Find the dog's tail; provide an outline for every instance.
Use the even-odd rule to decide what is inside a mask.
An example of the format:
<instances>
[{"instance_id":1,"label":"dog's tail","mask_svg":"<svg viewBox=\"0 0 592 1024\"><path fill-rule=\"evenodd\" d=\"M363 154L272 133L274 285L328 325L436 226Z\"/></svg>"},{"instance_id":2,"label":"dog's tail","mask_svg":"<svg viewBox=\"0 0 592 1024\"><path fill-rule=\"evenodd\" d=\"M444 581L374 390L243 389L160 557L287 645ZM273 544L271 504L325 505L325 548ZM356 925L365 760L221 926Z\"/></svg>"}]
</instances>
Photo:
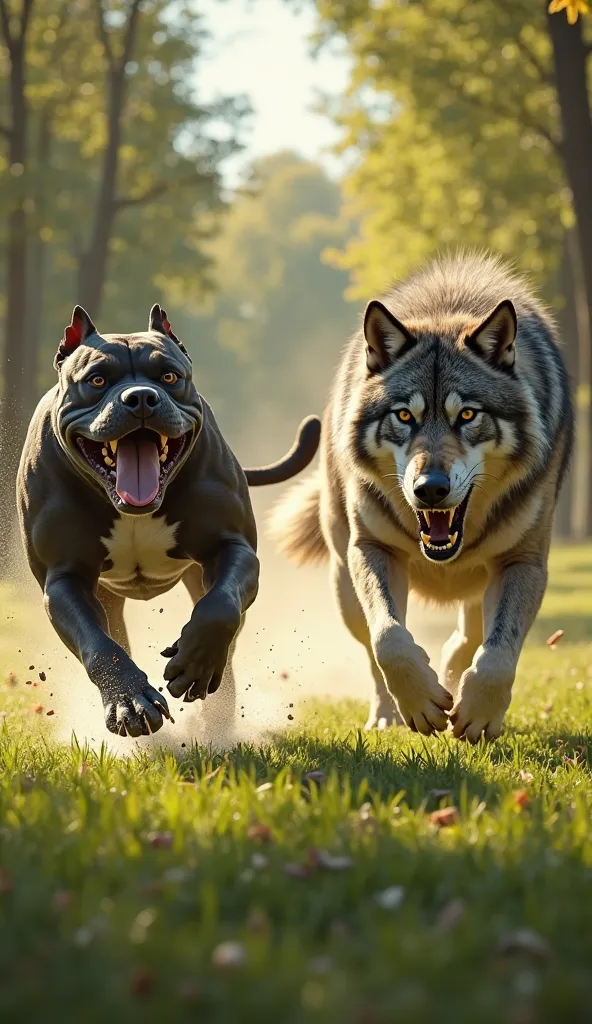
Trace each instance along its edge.
<instances>
[{"instance_id":1,"label":"dog's tail","mask_svg":"<svg viewBox=\"0 0 592 1024\"><path fill-rule=\"evenodd\" d=\"M319 474L315 473L290 489L286 496L274 507L269 520L270 532L282 552L297 565L308 563L320 563L327 557L328 551L321 527L320 516L320 485Z\"/></svg>"},{"instance_id":2,"label":"dog's tail","mask_svg":"<svg viewBox=\"0 0 592 1024\"><path fill-rule=\"evenodd\" d=\"M295 476L308 466L318 450L321 430L321 422L317 416L310 416L301 423L294 444L288 453L280 460L265 467L248 469L244 470L249 487L281 483Z\"/></svg>"}]
</instances>

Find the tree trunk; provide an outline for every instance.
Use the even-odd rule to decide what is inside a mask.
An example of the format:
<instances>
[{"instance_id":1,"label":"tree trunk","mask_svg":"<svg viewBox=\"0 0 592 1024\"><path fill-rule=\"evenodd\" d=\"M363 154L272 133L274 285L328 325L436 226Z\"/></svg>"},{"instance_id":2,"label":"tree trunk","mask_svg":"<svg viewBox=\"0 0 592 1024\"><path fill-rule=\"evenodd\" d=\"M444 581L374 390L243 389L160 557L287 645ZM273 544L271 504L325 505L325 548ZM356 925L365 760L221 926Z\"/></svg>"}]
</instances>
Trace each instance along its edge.
<instances>
[{"instance_id":1,"label":"tree trunk","mask_svg":"<svg viewBox=\"0 0 592 1024\"><path fill-rule=\"evenodd\" d=\"M3 365L3 393L0 408L0 443L3 461L3 488L6 498L3 508L3 543L0 547L0 578L9 574L12 559L14 530L16 520L15 487L19 458L35 396L35 388L31 370L33 363L30 339L27 332L26 315L29 299L27 292L27 239L26 184L28 127L28 105L26 95L26 41L33 0L23 0L18 19L10 17L6 0L0 0L0 24L9 64L9 103L10 119L6 134L9 140L8 161L14 184L14 193L8 216L6 257L7 261L7 289Z\"/></svg>"},{"instance_id":2,"label":"tree trunk","mask_svg":"<svg viewBox=\"0 0 592 1024\"><path fill-rule=\"evenodd\" d=\"M568 24L566 17L548 14L548 27L553 49L555 79L562 123L562 154L568 181L571 189L576 219L583 287L587 309L587 327L583 343L586 347L580 367L587 375L579 381L586 393L579 396L587 402L587 437L592 438L592 420L590 339L592 335L592 207L591 196L592 170L592 118L588 95L587 68L588 48L582 37L581 18L573 25ZM585 472L588 496L586 521L584 531L586 536L592 536L592 479L590 450L589 445L585 454Z\"/></svg>"},{"instance_id":3,"label":"tree trunk","mask_svg":"<svg viewBox=\"0 0 592 1024\"><path fill-rule=\"evenodd\" d=\"M117 185L122 131L122 118L126 97L126 66L133 56L137 34L140 0L132 0L129 17L125 28L121 55L117 60L113 54L112 41L105 24L102 3L98 0L97 7L99 32L109 66L108 91L107 143L103 158L100 186L89 244L79 259L78 288L78 300L93 319L99 316L108 267L109 248L114 222L118 209Z\"/></svg>"},{"instance_id":4,"label":"tree trunk","mask_svg":"<svg viewBox=\"0 0 592 1024\"><path fill-rule=\"evenodd\" d=\"M51 111L47 107L40 116L37 151L35 161L35 191L34 198L35 208L34 223L30 229L28 291L32 298L28 310L27 329L32 357L31 378L36 394L38 393L37 382L39 371L38 359L43 321L45 282L48 246L42 234L45 223L47 207L47 194L45 177L50 161L51 137Z\"/></svg>"},{"instance_id":5,"label":"tree trunk","mask_svg":"<svg viewBox=\"0 0 592 1024\"><path fill-rule=\"evenodd\" d=\"M564 305L559 318L562 343L562 354L575 396L580 366L579 335L576 312L575 286L572 262L573 253L571 251L575 240L572 232L567 231L564 240L560 280L560 286L564 299ZM574 513L576 506L574 490L576 479L574 465L578 462L575 454L564 480L558 500L555 518L555 535L562 540L572 539L574 533ZM579 432L576 436L576 446L579 441Z\"/></svg>"}]
</instances>

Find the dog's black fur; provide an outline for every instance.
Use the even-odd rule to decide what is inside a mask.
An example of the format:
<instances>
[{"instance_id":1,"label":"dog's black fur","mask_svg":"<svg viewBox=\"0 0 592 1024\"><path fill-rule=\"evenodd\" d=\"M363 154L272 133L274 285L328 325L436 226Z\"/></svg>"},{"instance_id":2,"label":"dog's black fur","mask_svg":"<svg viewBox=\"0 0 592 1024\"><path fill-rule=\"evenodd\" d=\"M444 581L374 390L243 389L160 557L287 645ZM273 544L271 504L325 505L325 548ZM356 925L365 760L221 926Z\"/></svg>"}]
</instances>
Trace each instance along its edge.
<instances>
[{"instance_id":1,"label":"dog's black fur","mask_svg":"<svg viewBox=\"0 0 592 1024\"><path fill-rule=\"evenodd\" d=\"M318 445L320 424L313 418L303 424L299 441L286 459L266 469L243 472L221 434L212 412L192 383L191 362L159 305L150 312L149 331L130 335L100 335L81 306L76 307L55 359L60 382L42 399L32 419L21 460L17 485L17 498L23 540L32 571L44 591L46 610L57 632L101 691L108 730L133 737L158 730L169 713L166 701L132 660L122 617L125 598L149 599L167 591L183 578L195 602L193 614L175 644L162 653L169 659L164 672L171 695L193 701L219 688L232 645L258 589L257 535L247 484L273 483L293 475L310 462Z\"/></svg>"}]
</instances>

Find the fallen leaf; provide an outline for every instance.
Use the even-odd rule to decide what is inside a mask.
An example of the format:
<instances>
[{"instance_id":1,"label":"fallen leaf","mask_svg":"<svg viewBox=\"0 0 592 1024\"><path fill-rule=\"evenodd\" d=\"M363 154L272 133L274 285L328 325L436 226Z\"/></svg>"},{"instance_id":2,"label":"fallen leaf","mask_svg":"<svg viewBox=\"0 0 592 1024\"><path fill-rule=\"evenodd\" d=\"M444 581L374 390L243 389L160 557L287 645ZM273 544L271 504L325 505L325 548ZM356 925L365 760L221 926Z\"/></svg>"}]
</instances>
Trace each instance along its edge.
<instances>
[{"instance_id":1,"label":"fallen leaf","mask_svg":"<svg viewBox=\"0 0 592 1024\"><path fill-rule=\"evenodd\" d=\"M130 986L132 994L138 997L145 997L151 992L154 987L154 976L151 971L144 969L140 969L133 974Z\"/></svg>"},{"instance_id":2,"label":"fallen leaf","mask_svg":"<svg viewBox=\"0 0 592 1024\"><path fill-rule=\"evenodd\" d=\"M454 898L442 908L436 919L435 926L438 931L445 934L449 932L459 923L465 912L466 906L462 899Z\"/></svg>"},{"instance_id":3,"label":"fallen leaf","mask_svg":"<svg viewBox=\"0 0 592 1024\"><path fill-rule=\"evenodd\" d=\"M383 909L391 911L397 910L403 903L405 896L405 891L403 887L399 885L395 885L375 894L374 901Z\"/></svg>"},{"instance_id":4,"label":"fallen leaf","mask_svg":"<svg viewBox=\"0 0 592 1024\"><path fill-rule=\"evenodd\" d=\"M240 943L236 941L228 941L220 944L213 950L212 957L212 962L213 966L221 969L234 969L243 966L246 962L247 956L245 947Z\"/></svg>"},{"instance_id":5,"label":"fallen leaf","mask_svg":"<svg viewBox=\"0 0 592 1024\"><path fill-rule=\"evenodd\" d=\"M170 849L173 844L173 834L169 831L162 832L152 832L148 834L147 838L151 847L155 849Z\"/></svg>"},{"instance_id":6,"label":"fallen leaf","mask_svg":"<svg viewBox=\"0 0 592 1024\"><path fill-rule=\"evenodd\" d=\"M71 890L57 890L52 897L52 908L56 911L60 912L68 909L72 904L74 896Z\"/></svg>"},{"instance_id":7,"label":"fallen leaf","mask_svg":"<svg viewBox=\"0 0 592 1024\"><path fill-rule=\"evenodd\" d=\"M312 866L319 867L325 870L332 871L336 871L347 870L353 866L353 861L351 857L342 855L333 855L327 850L311 848L309 851L309 860Z\"/></svg>"},{"instance_id":8,"label":"fallen leaf","mask_svg":"<svg viewBox=\"0 0 592 1024\"><path fill-rule=\"evenodd\" d=\"M530 783L534 780L534 776L531 772L520 770L519 775L520 780L526 783Z\"/></svg>"},{"instance_id":9,"label":"fallen leaf","mask_svg":"<svg viewBox=\"0 0 592 1024\"><path fill-rule=\"evenodd\" d=\"M432 824L439 827L446 827L455 825L459 821L459 816L457 808L453 806L449 806L432 812L429 817L431 825Z\"/></svg>"},{"instance_id":10,"label":"fallen leaf","mask_svg":"<svg viewBox=\"0 0 592 1024\"><path fill-rule=\"evenodd\" d=\"M282 869L284 874L289 877L299 879L305 879L309 877L313 869L297 862L288 862L284 864Z\"/></svg>"},{"instance_id":11,"label":"fallen leaf","mask_svg":"<svg viewBox=\"0 0 592 1024\"><path fill-rule=\"evenodd\" d=\"M513 794L513 800L515 805L520 808L523 808L529 805L530 801L530 797L528 793L524 788L520 790L516 790Z\"/></svg>"},{"instance_id":12,"label":"fallen leaf","mask_svg":"<svg viewBox=\"0 0 592 1024\"><path fill-rule=\"evenodd\" d=\"M247 838L251 841L266 843L271 842L273 835L271 829L266 825L262 823L254 823L248 829L247 834Z\"/></svg>"},{"instance_id":13,"label":"fallen leaf","mask_svg":"<svg viewBox=\"0 0 592 1024\"><path fill-rule=\"evenodd\" d=\"M535 959L546 960L551 956L551 948L546 940L541 936L532 930L527 928L523 928L507 934L501 938L498 946L498 950L501 955L507 955L522 952L532 955Z\"/></svg>"},{"instance_id":14,"label":"fallen leaf","mask_svg":"<svg viewBox=\"0 0 592 1024\"><path fill-rule=\"evenodd\" d=\"M452 794L450 790L446 789L433 789L429 791L428 796L433 800L438 801L444 798L450 797Z\"/></svg>"},{"instance_id":15,"label":"fallen leaf","mask_svg":"<svg viewBox=\"0 0 592 1024\"><path fill-rule=\"evenodd\" d=\"M561 640L564 635L564 630L560 629L554 632L551 636L549 636L546 642L549 647L553 647Z\"/></svg>"},{"instance_id":16,"label":"fallen leaf","mask_svg":"<svg viewBox=\"0 0 592 1024\"><path fill-rule=\"evenodd\" d=\"M303 775L303 781L309 782L313 782L319 784L323 783L327 777L325 773L319 770L314 770L309 772L308 772Z\"/></svg>"}]
</instances>

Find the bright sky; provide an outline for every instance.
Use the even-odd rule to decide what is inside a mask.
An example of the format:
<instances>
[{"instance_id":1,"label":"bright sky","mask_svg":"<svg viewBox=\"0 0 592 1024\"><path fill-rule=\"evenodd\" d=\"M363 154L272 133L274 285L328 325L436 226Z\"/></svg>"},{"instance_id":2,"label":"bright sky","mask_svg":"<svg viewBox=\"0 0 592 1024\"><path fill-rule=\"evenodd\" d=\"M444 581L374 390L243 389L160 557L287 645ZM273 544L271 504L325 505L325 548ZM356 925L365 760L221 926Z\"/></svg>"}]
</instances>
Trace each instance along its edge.
<instances>
[{"instance_id":1,"label":"bright sky","mask_svg":"<svg viewBox=\"0 0 592 1024\"><path fill-rule=\"evenodd\" d=\"M285 148L295 149L306 157L320 160L330 173L338 173L339 162L326 152L339 138L338 130L326 116L312 112L319 94L339 95L345 88L348 76L348 59L336 50L325 49L318 57L311 57L308 40L315 27L315 7L305 0L299 12L283 0L209 0L206 9L206 23L213 37L207 49L208 60L202 63L199 75L199 95L209 98L218 94L247 94L254 111L250 132L245 134L246 150L227 167L227 179L230 185L235 183L243 166L255 157Z\"/></svg>"}]
</instances>

